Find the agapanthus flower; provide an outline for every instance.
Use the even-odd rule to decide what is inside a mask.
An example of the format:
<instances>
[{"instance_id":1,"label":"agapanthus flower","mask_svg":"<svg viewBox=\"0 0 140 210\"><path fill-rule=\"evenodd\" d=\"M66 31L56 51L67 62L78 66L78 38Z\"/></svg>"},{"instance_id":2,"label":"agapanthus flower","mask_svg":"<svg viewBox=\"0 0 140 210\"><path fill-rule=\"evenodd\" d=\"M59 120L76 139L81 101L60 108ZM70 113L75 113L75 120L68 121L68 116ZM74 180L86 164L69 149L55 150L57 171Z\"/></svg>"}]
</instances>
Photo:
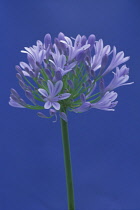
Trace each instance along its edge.
<instances>
[{"instance_id":1,"label":"agapanthus flower","mask_svg":"<svg viewBox=\"0 0 140 210\"><path fill-rule=\"evenodd\" d=\"M45 118L49 118L55 116L57 120L57 113L59 112L60 117L67 122L66 110L72 111L76 113L81 113L90 110L94 108L109 111L114 111L114 107L117 105L118 101L116 101L118 94L112 90L122 86L131 84L134 82L127 83L129 76L129 69L124 63L129 60L129 56L125 57L123 51L117 53L116 46L111 49L111 45L104 45L103 40L101 39L97 41L93 33L89 37L78 35L74 38L70 38L61 32L54 40L53 42L50 34L46 34L43 42L39 40L31 47L26 47L21 52L27 54L27 62L20 62L20 64L16 66L17 74L17 79L19 80L19 84L25 92L25 95L31 104L26 103L19 95L15 89L11 89L10 102L8 103L12 106L20 108L26 108L38 110L48 109L50 117L47 117L43 112L38 112L38 116ZM113 71L114 77L106 87L106 75Z\"/></svg>"},{"instance_id":2,"label":"agapanthus flower","mask_svg":"<svg viewBox=\"0 0 140 210\"><path fill-rule=\"evenodd\" d=\"M69 97L70 97L71 94L69 93L64 93L60 95L57 94L62 90L63 84L64 83L60 80L55 83L55 85L53 85L53 83L49 80L48 79L47 86L48 84L48 89L49 93L44 89L39 88L38 90L44 98L45 103L44 106L45 109L50 109L53 105L54 109L59 110L60 110L60 103L59 105L58 101L66 99Z\"/></svg>"}]
</instances>

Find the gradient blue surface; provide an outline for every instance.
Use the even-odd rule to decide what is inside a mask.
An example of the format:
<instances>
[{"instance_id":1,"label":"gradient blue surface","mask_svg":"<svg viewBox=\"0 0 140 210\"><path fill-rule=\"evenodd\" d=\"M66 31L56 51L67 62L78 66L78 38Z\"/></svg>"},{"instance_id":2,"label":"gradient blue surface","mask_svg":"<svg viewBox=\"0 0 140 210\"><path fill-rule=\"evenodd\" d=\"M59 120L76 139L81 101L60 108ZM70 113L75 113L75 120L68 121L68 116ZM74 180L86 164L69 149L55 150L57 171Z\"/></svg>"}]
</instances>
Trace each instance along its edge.
<instances>
[{"instance_id":1,"label":"gradient blue surface","mask_svg":"<svg viewBox=\"0 0 140 210\"><path fill-rule=\"evenodd\" d=\"M139 79L140 75L140 0L100 0L96 1L90 0L75 1L51 0L30 0L18 1L2 0L1 5L0 17L1 29L0 41L1 43L1 88L0 92L1 98L0 120L1 125L0 152L0 210L67 210L65 180L60 125L49 120L42 119L36 116L36 112L25 109L19 109L13 108L8 105L9 96L11 87L16 88L21 94L22 91L18 84L15 74L14 66L21 61L26 61L25 56L19 52L25 46L30 46L34 44L37 39L43 40L45 34L50 33L54 38L61 31L70 36L75 37L78 33L87 35L94 33L98 39L103 38L105 44L116 45L118 51L124 50L126 55L130 55L131 59L127 64L130 68L130 81L135 81L134 85L126 87L122 87L117 90L119 94L119 103L116 108L116 112L108 112L96 110L81 114L69 113L69 120L70 140L72 157L74 182L75 188L76 210L136 210L140 209L140 113Z\"/></svg>"}]
</instances>

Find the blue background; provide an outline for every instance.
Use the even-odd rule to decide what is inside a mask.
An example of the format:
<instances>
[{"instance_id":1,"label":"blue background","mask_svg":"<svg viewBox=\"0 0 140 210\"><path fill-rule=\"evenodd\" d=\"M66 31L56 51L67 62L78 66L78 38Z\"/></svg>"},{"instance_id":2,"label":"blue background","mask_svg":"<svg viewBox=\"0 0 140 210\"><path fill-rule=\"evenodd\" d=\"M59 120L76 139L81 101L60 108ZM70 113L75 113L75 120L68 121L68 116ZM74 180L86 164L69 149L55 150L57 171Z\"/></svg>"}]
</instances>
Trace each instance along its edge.
<instances>
[{"instance_id":1,"label":"blue background","mask_svg":"<svg viewBox=\"0 0 140 210\"><path fill-rule=\"evenodd\" d=\"M22 93L15 75L16 73L14 66L21 61L26 61L24 54L20 53L24 46L32 46L38 39L43 40L45 34L50 33L53 38L61 31L67 35L74 37L78 34L85 35L95 34L98 39L103 38L105 44L115 45L118 51L124 50L126 55L132 56L126 65L130 67L130 81L135 81L134 85L122 87L116 90L119 94L119 103L116 108L116 112L107 112L98 110L94 110L81 114L69 113L69 120L70 140L72 157L74 182L75 188L76 210L121 210L140 209L140 110L139 112L140 102L139 80L140 76L140 0L100 0L96 1L92 0L73 1L53 0L26 0L22 1L14 0L3 0L1 3L0 20L1 26L0 41L1 45L1 81L0 96L1 94L0 107L1 134L0 143L0 210L67 210L64 168L60 126L59 121L53 124L51 120L42 119L36 116L36 111L12 108L8 104L10 89L12 87Z\"/></svg>"}]
</instances>

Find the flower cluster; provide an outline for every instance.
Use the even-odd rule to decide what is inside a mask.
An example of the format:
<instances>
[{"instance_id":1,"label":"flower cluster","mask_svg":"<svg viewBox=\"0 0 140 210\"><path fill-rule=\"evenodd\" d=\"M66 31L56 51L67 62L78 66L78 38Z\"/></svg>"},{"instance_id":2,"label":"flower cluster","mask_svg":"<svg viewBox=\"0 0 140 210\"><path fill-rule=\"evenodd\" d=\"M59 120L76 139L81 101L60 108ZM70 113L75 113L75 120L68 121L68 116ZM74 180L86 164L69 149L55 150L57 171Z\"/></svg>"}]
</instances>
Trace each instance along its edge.
<instances>
[{"instance_id":1,"label":"flower cluster","mask_svg":"<svg viewBox=\"0 0 140 210\"><path fill-rule=\"evenodd\" d=\"M97 42L94 34L90 35L89 37L77 35L76 39L67 37L63 33L59 33L57 38L55 38L53 42L50 34L46 34L43 44L39 39L33 47L26 47L21 52L26 54L27 56L28 63L22 62L16 66L17 74L17 78L21 87L25 92L25 96L29 99L32 104L27 104L19 95L15 89L11 89L10 101L9 104L14 107L34 109L36 110L47 109L50 111L50 117L55 116L59 112L61 118L67 121L66 110L72 111L76 113L81 113L93 108L110 111L114 111L116 104L117 93L113 91L116 88L124 85L128 85L133 83L126 83L129 78L129 69L125 65L119 66L129 60L129 57L124 57L124 52L122 51L117 53L116 47L111 48L109 45L104 46L102 38ZM105 77L115 69L113 80L109 84L105 85ZM38 116L45 118L49 118L41 112L38 112Z\"/></svg>"}]
</instances>

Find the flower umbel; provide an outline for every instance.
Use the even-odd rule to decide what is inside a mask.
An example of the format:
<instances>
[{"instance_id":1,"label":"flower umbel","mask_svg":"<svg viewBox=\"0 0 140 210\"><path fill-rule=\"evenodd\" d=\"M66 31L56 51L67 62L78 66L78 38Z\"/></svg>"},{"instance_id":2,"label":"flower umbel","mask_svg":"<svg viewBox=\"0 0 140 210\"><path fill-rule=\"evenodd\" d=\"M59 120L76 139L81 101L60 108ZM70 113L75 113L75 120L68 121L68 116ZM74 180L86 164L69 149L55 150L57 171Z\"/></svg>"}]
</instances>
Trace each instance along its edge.
<instances>
[{"instance_id":1,"label":"flower umbel","mask_svg":"<svg viewBox=\"0 0 140 210\"><path fill-rule=\"evenodd\" d=\"M113 111L118 102L116 100L118 94L112 90L116 88L125 85L129 85L134 82L127 83L129 76L129 70L124 63L129 60L129 56L125 57L123 51L117 53L115 46L111 51L111 46L109 45L104 46L102 38L97 42L94 34L90 35L89 37L78 35L75 39L67 37L61 31L52 43L51 34L45 34L44 43L38 40L32 47L27 47L20 52L27 54L27 58L28 62L20 62L20 65L15 67L18 72L17 77L20 85L24 91L25 95L32 104L27 104L14 89L11 89L10 101L9 104L14 107L22 108L26 108L38 110L45 109L49 109L50 117L45 117L47 116L40 112L37 115L43 118L49 118L55 116L57 117L57 111L63 120L67 121L67 117L64 110L67 110L79 113L87 111L93 108L109 111ZM114 76L110 83L105 87L105 76L114 70L115 68L116 70L115 74L113 71Z\"/></svg>"}]
</instances>

